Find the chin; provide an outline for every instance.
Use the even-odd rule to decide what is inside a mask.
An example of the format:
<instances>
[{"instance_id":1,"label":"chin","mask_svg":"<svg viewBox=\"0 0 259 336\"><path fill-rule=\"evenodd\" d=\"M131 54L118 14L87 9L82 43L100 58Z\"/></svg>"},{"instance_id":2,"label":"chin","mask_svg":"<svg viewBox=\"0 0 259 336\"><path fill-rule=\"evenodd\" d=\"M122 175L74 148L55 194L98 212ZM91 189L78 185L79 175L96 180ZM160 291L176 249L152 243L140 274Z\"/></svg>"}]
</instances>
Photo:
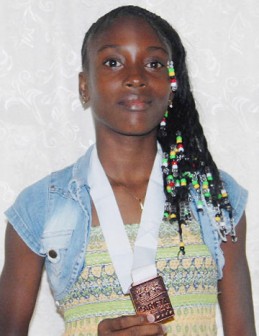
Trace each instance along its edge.
<instances>
[{"instance_id":1,"label":"chin","mask_svg":"<svg viewBox=\"0 0 259 336\"><path fill-rule=\"evenodd\" d=\"M152 129L137 129L131 128L130 130L118 131L118 133L122 135L127 136L133 137L134 136L139 137L143 137L152 134L153 132L156 137L157 133L157 127L156 127Z\"/></svg>"}]
</instances>

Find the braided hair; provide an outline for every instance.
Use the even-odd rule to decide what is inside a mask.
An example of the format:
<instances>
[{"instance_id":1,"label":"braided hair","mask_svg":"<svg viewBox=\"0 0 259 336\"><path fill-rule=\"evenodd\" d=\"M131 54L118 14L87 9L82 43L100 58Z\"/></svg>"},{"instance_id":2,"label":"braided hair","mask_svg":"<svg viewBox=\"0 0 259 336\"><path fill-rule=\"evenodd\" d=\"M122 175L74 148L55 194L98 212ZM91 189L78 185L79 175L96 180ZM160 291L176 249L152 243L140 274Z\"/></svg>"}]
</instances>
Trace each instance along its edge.
<instances>
[{"instance_id":1,"label":"braided hair","mask_svg":"<svg viewBox=\"0 0 259 336\"><path fill-rule=\"evenodd\" d=\"M179 226L180 244L180 252L184 254L185 252L182 234L182 225L187 224L191 219L191 213L189 208L190 188L196 189L198 197L197 210L202 212L205 203L214 209L215 221L218 226L218 230L222 240L226 242L226 230L221 209L226 209L229 214L231 225L231 231L232 241L236 240L231 206L228 200L228 196L223 186L218 169L210 153L203 130L199 120L199 116L191 89L186 63L186 53L180 38L178 34L167 21L155 14L138 6L130 5L118 7L100 18L92 25L85 35L81 51L83 69L87 69L89 65L88 52L89 41L107 28L120 17L138 17L144 20L152 27L159 37L171 50L177 82L177 90L174 95L173 106L169 107L165 115L166 123L158 129L157 138L162 148L163 154L163 163L162 167L166 199L165 206L165 219L171 222L177 222Z\"/></svg>"}]
</instances>

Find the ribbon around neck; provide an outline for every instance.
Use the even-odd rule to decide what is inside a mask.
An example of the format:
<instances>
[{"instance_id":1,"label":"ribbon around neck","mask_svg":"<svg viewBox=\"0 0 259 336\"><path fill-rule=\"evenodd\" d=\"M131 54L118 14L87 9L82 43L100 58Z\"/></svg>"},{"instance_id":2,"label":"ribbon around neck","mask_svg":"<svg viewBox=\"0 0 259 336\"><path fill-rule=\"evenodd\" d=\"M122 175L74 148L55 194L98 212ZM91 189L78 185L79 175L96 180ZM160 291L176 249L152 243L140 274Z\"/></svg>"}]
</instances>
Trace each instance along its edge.
<instances>
[{"instance_id":1,"label":"ribbon around neck","mask_svg":"<svg viewBox=\"0 0 259 336\"><path fill-rule=\"evenodd\" d=\"M163 183L161 169L162 157L160 145L158 149L154 162L147 189L143 211L139 228L133 251L132 250L116 200L112 188L98 157L96 146L94 146L91 155L90 164L87 178L90 189L90 193L96 209L100 224L115 271L118 278L124 294L128 293L132 283L135 285L157 276L156 266L155 262L159 230L163 217L165 197L163 190Z\"/></svg>"}]
</instances>

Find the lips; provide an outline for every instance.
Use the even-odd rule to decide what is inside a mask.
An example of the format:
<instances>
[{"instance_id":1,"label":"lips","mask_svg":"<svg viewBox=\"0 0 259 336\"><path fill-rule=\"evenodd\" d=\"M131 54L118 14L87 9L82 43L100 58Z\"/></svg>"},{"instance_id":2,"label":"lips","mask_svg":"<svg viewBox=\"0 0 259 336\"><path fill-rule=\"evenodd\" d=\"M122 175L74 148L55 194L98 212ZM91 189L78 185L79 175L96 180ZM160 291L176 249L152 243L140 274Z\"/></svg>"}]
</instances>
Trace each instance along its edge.
<instances>
[{"instance_id":1,"label":"lips","mask_svg":"<svg viewBox=\"0 0 259 336\"><path fill-rule=\"evenodd\" d=\"M151 99L149 99L146 97L133 94L135 95L129 95L125 96L119 100L119 104L128 110L133 111L144 111L149 108L149 107L151 103Z\"/></svg>"}]
</instances>

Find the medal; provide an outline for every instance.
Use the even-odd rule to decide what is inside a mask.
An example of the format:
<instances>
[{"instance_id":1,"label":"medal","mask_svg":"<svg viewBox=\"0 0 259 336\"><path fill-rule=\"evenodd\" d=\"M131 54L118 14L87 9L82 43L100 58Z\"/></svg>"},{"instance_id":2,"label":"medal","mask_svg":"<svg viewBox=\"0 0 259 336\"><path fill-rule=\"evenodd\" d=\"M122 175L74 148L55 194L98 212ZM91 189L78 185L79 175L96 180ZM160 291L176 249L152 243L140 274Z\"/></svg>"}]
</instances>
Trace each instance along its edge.
<instances>
[{"instance_id":1,"label":"medal","mask_svg":"<svg viewBox=\"0 0 259 336\"><path fill-rule=\"evenodd\" d=\"M174 311L172 306L162 277L157 275L157 277L134 286L130 287L130 295L135 309L137 313L141 314L145 314L149 313L155 316L155 323L166 319L173 318L174 314Z\"/></svg>"}]
</instances>

